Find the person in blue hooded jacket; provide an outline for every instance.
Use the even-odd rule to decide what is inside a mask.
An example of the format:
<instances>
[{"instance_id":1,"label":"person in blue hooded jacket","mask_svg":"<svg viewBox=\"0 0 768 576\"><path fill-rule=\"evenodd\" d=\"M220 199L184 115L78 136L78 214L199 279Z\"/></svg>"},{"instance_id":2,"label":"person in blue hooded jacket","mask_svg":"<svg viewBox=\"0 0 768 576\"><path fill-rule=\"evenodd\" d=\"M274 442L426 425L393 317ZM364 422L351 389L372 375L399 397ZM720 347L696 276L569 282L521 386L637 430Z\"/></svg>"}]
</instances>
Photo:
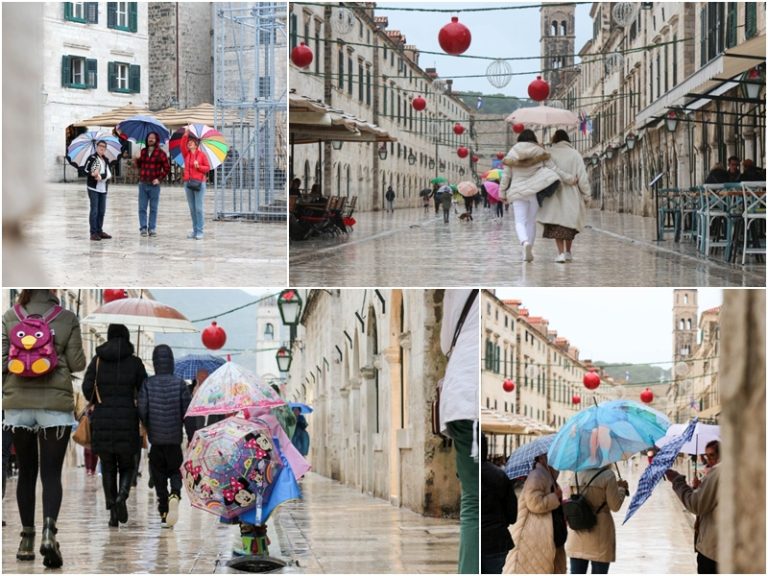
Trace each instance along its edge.
<instances>
[{"instance_id":1,"label":"person in blue hooded jacket","mask_svg":"<svg viewBox=\"0 0 768 576\"><path fill-rule=\"evenodd\" d=\"M309 434L307 431L308 423L305 417L301 413L300 408L294 406L293 411L296 416L296 427L293 436L291 440L293 444L303 456L307 456L309 452L310 439Z\"/></svg>"}]
</instances>

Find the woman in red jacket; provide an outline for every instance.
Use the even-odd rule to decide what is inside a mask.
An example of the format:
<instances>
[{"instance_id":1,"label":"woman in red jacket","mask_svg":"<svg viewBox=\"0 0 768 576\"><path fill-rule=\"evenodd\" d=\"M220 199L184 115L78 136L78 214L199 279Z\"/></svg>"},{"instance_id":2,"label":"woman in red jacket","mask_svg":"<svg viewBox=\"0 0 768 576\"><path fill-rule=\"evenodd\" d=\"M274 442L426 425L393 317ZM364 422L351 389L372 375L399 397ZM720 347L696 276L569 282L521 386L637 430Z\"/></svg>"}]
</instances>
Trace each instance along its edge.
<instances>
[{"instance_id":1,"label":"woman in red jacket","mask_svg":"<svg viewBox=\"0 0 768 576\"><path fill-rule=\"evenodd\" d=\"M210 169L210 165L206 155L199 148L199 140L188 133L183 138L181 144L184 162L183 179L185 186L185 190L193 225L193 229L186 238L199 240L203 239L204 215L204 198L207 174Z\"/></svg>"}]
</instances>

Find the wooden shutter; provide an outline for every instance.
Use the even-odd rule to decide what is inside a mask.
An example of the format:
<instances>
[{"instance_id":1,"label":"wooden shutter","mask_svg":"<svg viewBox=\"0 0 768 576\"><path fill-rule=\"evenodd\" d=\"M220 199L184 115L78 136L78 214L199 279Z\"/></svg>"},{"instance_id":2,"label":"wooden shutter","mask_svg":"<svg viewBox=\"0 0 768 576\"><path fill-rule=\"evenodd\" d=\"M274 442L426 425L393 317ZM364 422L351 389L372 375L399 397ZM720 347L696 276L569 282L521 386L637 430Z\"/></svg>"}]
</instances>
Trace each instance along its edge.
<instances>
[{"instance_id":1,"label":"wooden shutter","mask_svg":"<svg viewBox=\"0 0 768 576\"><path fill-rule=\"evenodd\" d=\"M112 92L117 90L117 86L116 71L116 62L108 62L108 90Z\"/></svg>"},{"instance_id":2,"label":"wooden shutter","mask_svg":"<svg viewBox=\"0 0 768 576\"><path fill-rule=\"evenodd\" d=\"M67 87L71 86L71 57L65 54L62 58L62 74L61 78L62 82L62 87Z\"/></svg>"},{"instance_id":3,"label":"wooden shutter","mask_svg":"<svg viewBox=\"0 0 768 576\"><path fill-rule=\"evenodd\" d=\"M757 32L757 3L753 2L745 2L745 36L747 40L755 36Z\"/></svg>"},{"instance_id":4,"label":"wooden shutter","mask_svg":"<svg viewBox=\"0 0 768 576\"><path fill-rule=\"evenodd\" d=\"M130 65L129 74L129 88L130 92L135 93L140 93L140 65Z\"/></svg>"},{"instance_id":5,"label":"wooden shutter","mask_svg":"<svg viewBox=\"0 0 768 576\"><path fill-rule=\"evenodd\" d=\"M116 28L117 24L117 4L114 2L107 2L107 19L108 17L107 24L108 28Z\"/></svg>"},{"instance_id":6,"label":"wooden shutter","mask_svg":"<svg viewBox=\"0 0 768 576\"><path fill-rule=\"evenodd\" d=\"M128 5L129 29L130 32L137 32L137 2L129 2Z\"/></svg>"},{"instance_id":7,"label":"wooden shutter","mask_svg":"<svg viewBox=\"0 0 768 576\"><path fill-rule=\"evenodd\" d=\"M85 69L86 79L85 83L88 88L97 88L97 59L86 59L85 64L86 64Z\"/></svg>"},{"instance_id":8,"label":"wooden shutter","mask_svg":"<svg viewBox=\"0 0 768 576\"><path fill-rule=\"evenodd\" d=\"M88 23L97 24L98 22L98 2L86 2L85 5L85 10L86 20Z\"/></svg>"},{"instance_id":9,"label":"wooden shutter","mask_svg":"<svg viewBox=\"0 0 768 576\"><path fill-rule=\"evenodd\" d=\"M737 3L733 2L729 2L728 7L726 35L726 47L729 48L735 46L737 42Z\"/></svg>"},{"instance_id":10,"label":"wooden shutter","mask_svg":"<svg viewBox=\"0 0 768 576\"><path fill-rule=\"evenodd\" d=\"M65 20L72 20L72 3L70 2L65 2L64 5L64 16Z\"/></svg>"}]
</instances>

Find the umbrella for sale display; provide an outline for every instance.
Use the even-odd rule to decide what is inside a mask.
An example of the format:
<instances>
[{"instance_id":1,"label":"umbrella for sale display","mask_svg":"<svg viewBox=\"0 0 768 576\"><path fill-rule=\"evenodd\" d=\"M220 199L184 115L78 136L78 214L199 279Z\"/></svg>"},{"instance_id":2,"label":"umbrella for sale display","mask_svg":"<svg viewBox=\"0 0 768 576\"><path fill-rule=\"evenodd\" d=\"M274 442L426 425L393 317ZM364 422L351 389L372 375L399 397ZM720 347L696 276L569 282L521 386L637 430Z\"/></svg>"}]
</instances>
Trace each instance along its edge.
<instances>
[{"instance_id":1,"label":"umbrella for sale display","mask_svg":"<svg viewBox=\"0 0 768 576\"><path fill-rule=\"evenodd\" d=\"M74 138L67 149L67 158L73 164L79 167L84 166L87 159L96 152L96 143L103 140L107 145L105 156L111 161L116 160L121 153L122 148L122 144L118 138L110 133L105 131L87 131Z\"/></svg>"},{"instance_id":2,"label":"umbrella for sale display","mask_svg":"<svg viewBox=\"0 0 768 576\"><path fill-rule=\"evenodd\" d=\"M229 361L209 375L200 386L191 402L185 416L192 416L216 414L230 414L245 410L253 410L255 414L286 403L277 393L256 374L248 369L233 362Z\"/></svg>"},{"instance_id":3,"label":"umbrella for sale display","mask_svg":"<svg viewBox=\"0 0 768 576\"><path fill-rule=\"evenodd\" d=\"M498 183L489 181L484 183L484 186L490 203L495 204L502 201L500 194L500 188Z\"/></svg>"},{"instance_id":4,"label":"umbrella for sale display","mask_svg":"<svg viewBox=\"0 0 768 576\"><path fill-rule=\"evenodd\" d=\"M686 454L704 454L706 445L711 441L720 439L720 429L719 425L710 425L701 423L697 423L693 433L693 438L682 445L679 451ZM658 440L655 446L663 447L669 443L678 439L680 435L684 433L689 425L683 424L672 424L667 431L666 435Z\"/></svg>"},{"instance_id":5,"label":"umbrella for sale display","mask_svg":"<svg viewBox=\"0 0 768 576\"><path fill-rule=\"evenodd\" d=\"M272 486L283 467L282 460L276 448L269 428L263 423L232 417L198 430L191 440L181 468L182 478L192 505L225 518L233 518L255 508L260 518L263 503L268 501Z\"/></svg>"},{"instance_id":6,"label":"umbrella for sale display","mask_svg":"<svg viewBox=\"0 0 768 576\"><path fill-rule=\"evenodd\" d=\"M601 467L627 458L636 453L653 446L658 439L665 435L670 423L665 415L651 408L629 400L616 400L593 406L571 417L558 432L548 453L548 462L554 469L577 471Z\"/></svg>"},{"instance_id":7,"label":"umbrella for sale display","mask_svg":"<svg viewBox=\"0 0 768 576\"><path fill-rule=\"evenodd\" d=\"M148 134L154 132L158 135L159 140L158 144L163 144L169 140L170 133L167 127L154 116L146 115L136 115L122 121L116 126L116 130L120 137L131 141L141 145L145 145Z\"/></svg>"},{"instance_id":8,"label":"umbrella for sale display","mask_svg":"<svg viewBox=\"0 0 768 576\"><path fill-rule=\"evenodd\" d=\"M447 182L446 178L442 176L433 177L430 181L431 184L443 184Z\"/></svg>"},{"instance_id":9,"label":"umbrella for sale display","mask_svg":"<svg viewBox=\"0 0 768 576\"><path fill-rule=\"evenodd\" d=\"M209 354L192 354L181 357L175 361L174 372L175 375L186 380L192 380L197 378L197 373L202 370L209 374L213 372L226 362L225 358Z\"/></svg>"},{"instance_id":10,"label":"umbrella for sale display","mask_svg":"<svg viewBox=\"0 0 768 576\"><path fill-rule=\"evenodd\" d=\"M84 324L122 324L129 328L140 328L148 331L168 333L175 332L194 332L198 331L186 317L174 308L154 300L143 298L123 298L102 305L80 322Z\"/></svg>"},{"instance_id":11,"label":"umbrella for sale display","mask_svg":"<svg viewBox=\"0 0 768 576\"><path fill-rule=\"evenodd\" d=\"M512 479L528 475L533 468L534 459L538 456L547 453L555 437L554 433L549 435L541 436L525 444L512 452L506 464L505 471L508 477Z\"/></svg>"},{"instance_id":12,"label":"umbrella for sale display","mask_svg":"<svg viewBox=\"0 0 768 576\"><path fill-rule=\"evenodd\" d=\"M522 124L526 126L553 126L574 127L578 125L578 118L576 114L568 110L541 105L532 107L520 108L507 117L506 121L513 124Z\"/></svg>"},{"instance_id":13,"label":"umbrella for sale display","mask_svg":"<svg viewBox=\"0 0 768 576\"><path fill-rule=\"evenodd\" d=\"M694 418L680 435L670 440L654 457L652 462L643 473L640 479L636 490L628 509L623 523L627 522L642 504L648 499L661 478L672 465L677 456L682 450L683 445L690 442L695 430L697 418Z\"/></svg>"},{"instance_id":14,"label":"umbrella for sale display","mask_svg":"<svg viewBox=\"0 0 768 576\"><path fill-rule=\"evenodd\" d=\"M309 414L313 412L313 408L307 404L296 402L289 402L290 409L299 408L301 414Z\"/></svg>"},{"instance_id":15,"label":"umbrella for sale display","mask_svg":"<svg viewBox=\"0 0 768 576\"><path fill-rule=\"evenodd\" d=\"M502 175L502 170L497 168L489 170L482 174L481 178L485 180L490 180L500 182Z\"/></svg>"},{"instance_id":16,"label":"umbrella for sale display","mask_svg":"<svg viewBox=\"0 0 768 576\"><path fill-rule=\"evenodd\" d=\"M179 166L184 166L183 154L186 150L187 143L189 135L196 137L200 143L199 148L207 157L212 170L218 167L225 159L229 150L229 146L221 133L214 129L204 124L191 124L175 131L172 136L169 144L170 156Z\"/></svg>"},{"instance_id":17,"label":"umbrella for sale display","mask_svg":"<svg viewBox=\"0 0 768 576\"><path fill-rule=\"evenodd\" d=\"M458 191L462 196L467 197L472 197L478 194L478 189L476 185L472 182L467 181L463 181L457 185Z\"/></svg>"}]
</instances>

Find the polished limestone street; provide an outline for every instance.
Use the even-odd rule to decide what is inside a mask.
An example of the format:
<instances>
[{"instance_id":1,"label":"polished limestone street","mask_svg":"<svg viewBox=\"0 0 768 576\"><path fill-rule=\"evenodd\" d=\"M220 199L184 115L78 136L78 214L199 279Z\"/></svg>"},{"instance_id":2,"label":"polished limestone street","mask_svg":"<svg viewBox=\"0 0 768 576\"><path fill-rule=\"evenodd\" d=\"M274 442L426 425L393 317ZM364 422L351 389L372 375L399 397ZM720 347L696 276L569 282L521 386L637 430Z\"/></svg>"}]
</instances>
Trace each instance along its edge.
<instances>
[{"instance_id":1,"label":"polished limestone street","mask_svg":"<svg viewBox=\"0 0 768 576\"><path fill-rule=\"evenodd\" d=\"M474 221L459 220L456 213L451 213L449 224L443 224L442 213L436 216L433 209L397 209L392 215L382 211L355 213L355 230L343 236L290 242L290 284L296 286L422 286L553 286L765 286L766 264L751 256L743 266L700 256L690 241L675 243L668 233L663 242L655 242L656 226L653 218L595 210L589 210L587 227L575 238L572 263L554 263L556 255L554 241L541 238L540 225L533 251L535 261L525 264L516 234L511 206L502 218L492 218L489 208L475 208Z\"/></svg>"},{"instance_id":2,"label":"polished limestone street","mask_svg":"<svg viewBox=\"0 0 768 576\"><path fill-rule=\"evenodd\" d=\"M88 224L89 204L84 182L76 184L50 184L41 213L20 225L27 251L36 261L37 275L42 272L50 284L93 287L116 286L132 287L163 286L185 287L204 286L283 286L286 278L286 225L284 220L271 223L236 221L214 221L214 190L209 186L205 200L205 236L203 240L186 239L192 224L184 190L179 186L161 188L156 237L143 237L139 235L137 186L113 185L109 188L104 228L114 238L100 241L90 241ZM15 277L24 279L23 272L17 271ZM30 266L28 260L19 266Z\"/></svg>"}]
</instances>

